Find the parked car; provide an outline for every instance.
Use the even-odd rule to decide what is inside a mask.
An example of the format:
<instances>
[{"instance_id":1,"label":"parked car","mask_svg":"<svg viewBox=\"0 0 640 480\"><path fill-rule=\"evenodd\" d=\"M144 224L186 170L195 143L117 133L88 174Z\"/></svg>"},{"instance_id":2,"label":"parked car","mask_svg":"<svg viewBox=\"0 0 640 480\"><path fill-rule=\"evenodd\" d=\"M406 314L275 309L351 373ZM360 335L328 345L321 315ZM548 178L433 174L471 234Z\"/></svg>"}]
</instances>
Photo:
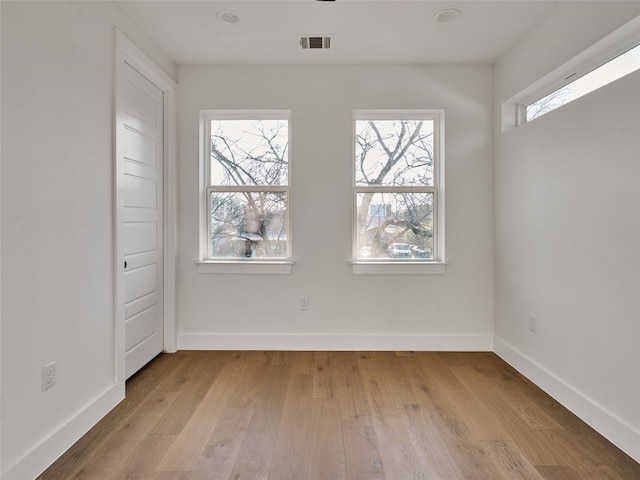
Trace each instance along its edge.
<instances>
[{"instance_id":1,"label":"parked car","mask_svg":"<svg viewBox=\"0 0 640 480\"><path fill-rule=\"evenodd\" d=\"M389 245L387 252L390 258L412 258L412 252L408 243L393 243Z\"/></svg>"},{"instance_id":2,"label":"parked car","mask_svg":"<svg viewBox=\"0 0 640 480\"><path fill-rule=\"evenodd\" d=\"M414 258L429 258L430 254L427 250L423 249L421 249L414 245L410 247Z\"/></svg>"}]
</instances>

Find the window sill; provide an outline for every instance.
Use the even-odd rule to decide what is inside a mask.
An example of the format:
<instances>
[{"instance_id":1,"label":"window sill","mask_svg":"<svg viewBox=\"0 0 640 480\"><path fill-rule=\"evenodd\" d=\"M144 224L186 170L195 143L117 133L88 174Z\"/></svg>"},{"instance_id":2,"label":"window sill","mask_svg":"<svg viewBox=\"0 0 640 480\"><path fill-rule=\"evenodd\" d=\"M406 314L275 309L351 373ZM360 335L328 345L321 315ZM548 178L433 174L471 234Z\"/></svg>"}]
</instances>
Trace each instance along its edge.
<instances>
[{"instance_id":1,"label":"window sill","mask_svg":"<svg viewBox=\"0 0 640 480\"><path fill-rule=\"evenodd\" d=\"M290 274L293 266L294 262L290 261L196 261L200 274Z\"/></svg>"},{"instance_id":2,"label":"window sill","mask_svg":"<svg viewBox=\"0 0 640 480\"><path fill-rule=\"evenodd\" d=\"M353 274L360 275L374 274L379 275L440 275L445 273L447 262L428 262L404 261L400 262L382 261L354 261L350 262L352 266Z\"/></svg>"}]
</instances>

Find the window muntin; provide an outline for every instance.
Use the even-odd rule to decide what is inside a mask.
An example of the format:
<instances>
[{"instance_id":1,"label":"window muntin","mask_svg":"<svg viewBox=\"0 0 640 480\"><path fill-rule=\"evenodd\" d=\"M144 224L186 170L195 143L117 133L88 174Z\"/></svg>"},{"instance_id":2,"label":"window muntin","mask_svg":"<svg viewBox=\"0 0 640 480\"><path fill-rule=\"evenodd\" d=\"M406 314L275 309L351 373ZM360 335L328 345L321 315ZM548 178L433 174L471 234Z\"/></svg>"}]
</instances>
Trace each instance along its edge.
<instances>
[{"instance_id":1,"label":"window muntin","mask_svg":"<svg viewBox=\"0 0 640 480\"><path fill-rule=\"evenodd\" d=\"M203 116L204 155L205 201L206 206L205 261L289 260L290 256L290 246L289 123L289 112L206 112Z\"/></svg>"},{"instance_id":2,"label":"window muntin","mask_svg":"<svg viewBox=\"0 0 640 480\"><path fill-rule=\"evenodd\" d=\"M438 227L440 194L441 142L440 136L442 116L441 112L421 111L417 112L390 112L380 113L356 112L354 119L354 257L357 262L407 262L431 262L441 260L438 244Z\"/></svg>"},{"instance_id":3,"label":"window muntin","mask_svg":"<svg viewBox=\"0 0 640 480\"><path fill-rule=\"evenodd\" d=\"M525 121L528 122L602 87L639 69L640 69L640 44L624 53L604 64L545 96L525 106Z\"/></svg>"}]
</instances>

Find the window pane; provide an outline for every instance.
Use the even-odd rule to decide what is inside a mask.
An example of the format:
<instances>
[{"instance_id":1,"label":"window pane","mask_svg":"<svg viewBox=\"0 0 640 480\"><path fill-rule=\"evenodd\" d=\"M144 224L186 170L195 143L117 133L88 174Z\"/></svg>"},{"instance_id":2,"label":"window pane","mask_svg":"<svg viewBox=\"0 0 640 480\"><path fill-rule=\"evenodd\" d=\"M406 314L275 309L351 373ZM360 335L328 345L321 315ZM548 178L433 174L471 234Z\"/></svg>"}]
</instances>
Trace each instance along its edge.
<instances>
[{"instance_id":1,"label":"window pane","mask_svg":"<svg viewBox=\"0 0 640 480\"><path fill-rule=\"evenodd\" d=\"M427 259L433 259L433 193L357 193L357 258L364 259L412 258Z\"/></svg>"},{"instance_id":2,"label":"window pane","mask_svg":"<svg viewBox=\"0 0 640 480\"><path fill-rule=\"evenodd\" d=\"M562 106L570 101L570 86L566 86L555 91L543 98L527 106L525 110L526 114L526 121L528 122Z\"/></svg>"},{"instance_id":3,"label":"window pane","mask_svg":"<svg viewBox=\"0 0 640 480\"><path fill-rule=\"evenodd\" d=\"M406 186L434 186L434 120L355 120L355 171L356 185L361 186L367 185Z\"/></svg>"},{"instance_id":4,"label":"window pane","mask_svg":"<svg viewBox=\"0 0 640 480\"><path fill-rule=\"evenodd\" d=\"M234 258L247 257L276 258L286 258L288 254L287 249L287 212L288 200L286 192L212 192L210 197L211 205L211 258L225 257Z\"/></svg>"},{"instance_id":5,"label":"window pane","mask_svg":"<svg viewBox=\"0 0 640 480\"><path fill-rule=\"evenodd\" d=\"M288 120L211 120L211 185L231 186L238 185L266 185L275 186L288 185Z\"/></svg>"}]
</instances>

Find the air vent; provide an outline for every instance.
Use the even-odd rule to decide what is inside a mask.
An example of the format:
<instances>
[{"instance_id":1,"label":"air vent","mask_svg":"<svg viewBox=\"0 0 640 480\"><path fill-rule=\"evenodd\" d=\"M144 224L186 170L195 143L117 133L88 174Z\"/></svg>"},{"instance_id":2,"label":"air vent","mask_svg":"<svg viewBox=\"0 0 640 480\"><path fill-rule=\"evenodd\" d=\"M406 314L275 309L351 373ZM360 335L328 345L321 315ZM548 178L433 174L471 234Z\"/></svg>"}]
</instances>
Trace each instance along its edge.
<instances>
[{"instance_id":1,"label":"air vent","mask_svg":"<svg viewBox=\"0 0 640 480\"><path fill-rule=\"evenodd\" d=\"M311 35L306 35L304 36L300 36L300 40L299 42L302 49L329 49L331 46L331 36Z\"/></svg>"}]
</instances>

